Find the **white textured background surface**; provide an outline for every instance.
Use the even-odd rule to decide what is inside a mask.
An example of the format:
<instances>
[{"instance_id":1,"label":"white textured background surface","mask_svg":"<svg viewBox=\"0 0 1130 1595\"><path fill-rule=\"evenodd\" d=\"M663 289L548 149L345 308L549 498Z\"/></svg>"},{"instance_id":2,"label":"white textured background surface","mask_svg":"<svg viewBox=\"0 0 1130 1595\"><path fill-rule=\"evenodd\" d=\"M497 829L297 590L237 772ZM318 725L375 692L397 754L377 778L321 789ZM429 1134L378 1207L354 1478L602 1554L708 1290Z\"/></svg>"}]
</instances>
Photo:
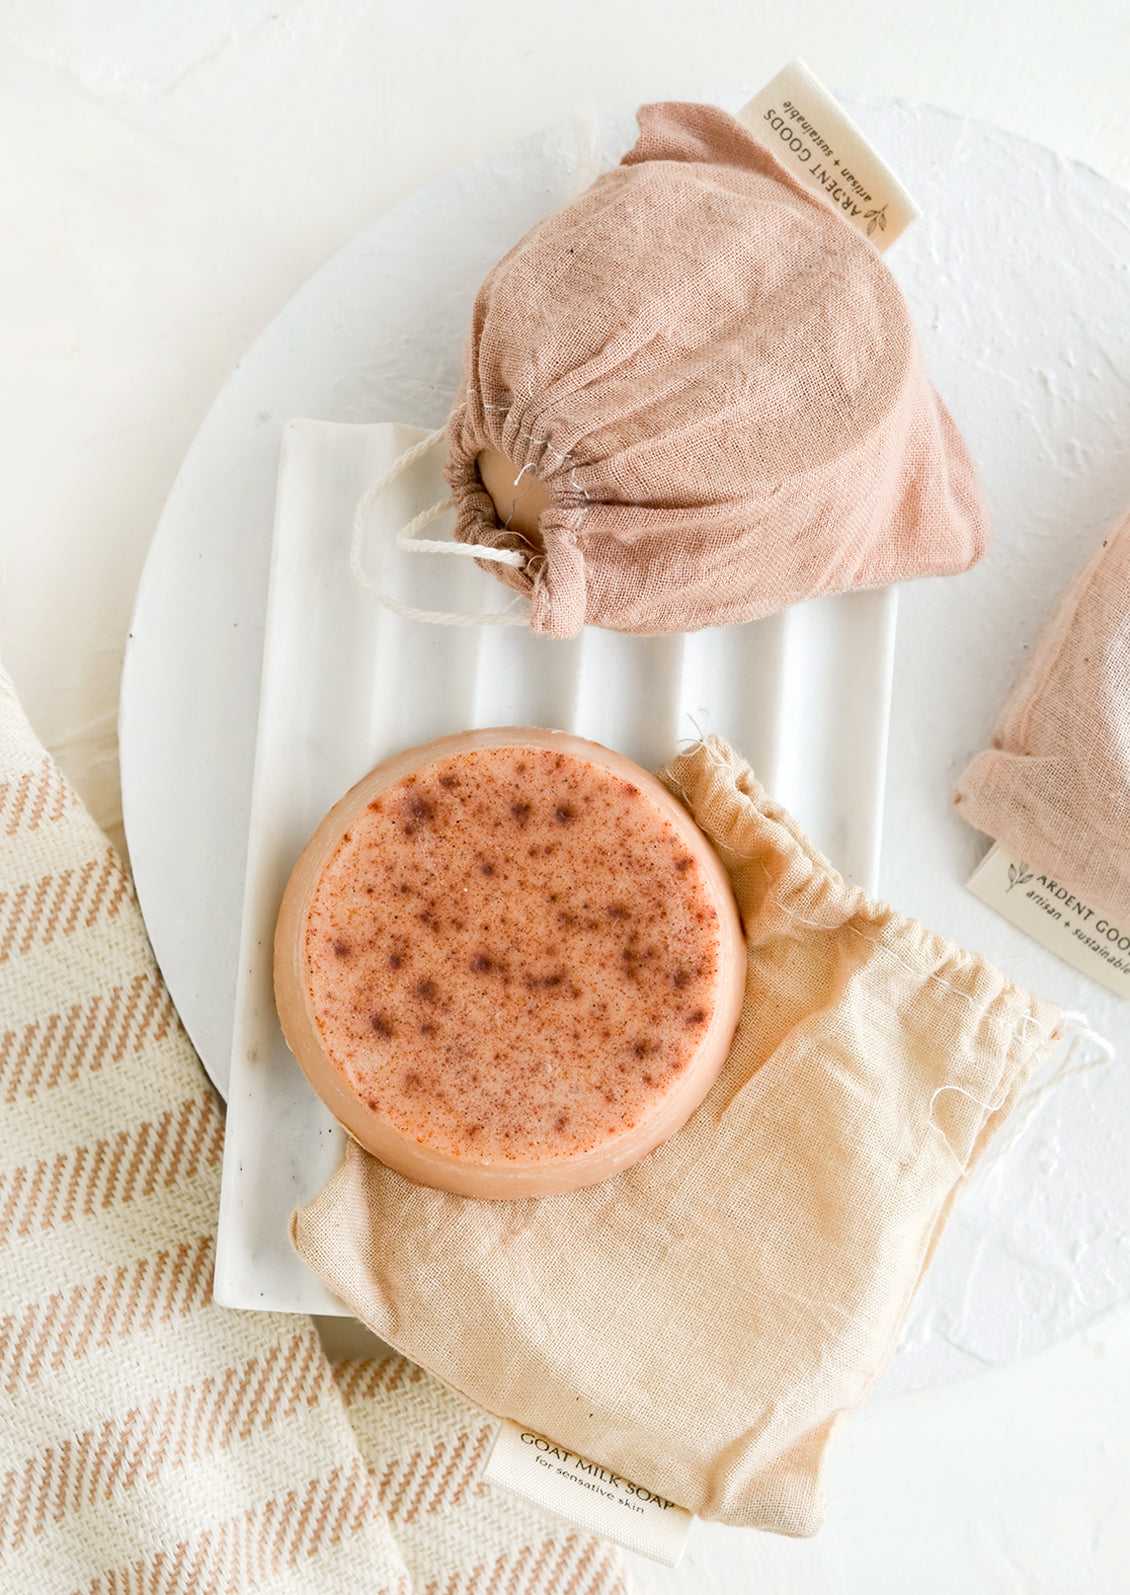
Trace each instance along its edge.
<instances>
[{"instance_id":1,"label":"white textured background surface","mask_svg":"<svg viewBox=\"0 0 1130 1595\"><path fill-rule=\"evenodd\" d=\"M378 5L328 0L273 6L253 0L196 4L9 0L0 8L0 176L4 246L0 254L0 649L37 726L107 826L118 822L114 727L120 660L136 581L160 508L207 406L243 351L317 265L388 206L454 165L570 115L578 100L617 104L762 80L798 53L833 87L927 101L1025 135L1130 185L1130 19L1124 1L930 6L807 0L780 10L754 4L636 5L600 0L536 9L519 3ZM872 1403L831 1448L828 1527L807 1544L701 1528L677 1573L640 1568L646 1590L893 1595L897 1592L1123 1592L1130 1588L1130 1312L1125 1308L1049 1352L950 1389ZM933 728L898 720L894 760L910 770L958 727L950 705ZM1069 456L1065 414L1063 471L1112 481L1112 461ZM1130 501L1129 417L1111 416L1111 449L1121 449ZM891 868L918 843L897 831L899 795L892 790ZM994 623L973 594L969 627ZM900 903L923 914L938 888L923 885L921 900Z\"/></svg>"}]
</instances>

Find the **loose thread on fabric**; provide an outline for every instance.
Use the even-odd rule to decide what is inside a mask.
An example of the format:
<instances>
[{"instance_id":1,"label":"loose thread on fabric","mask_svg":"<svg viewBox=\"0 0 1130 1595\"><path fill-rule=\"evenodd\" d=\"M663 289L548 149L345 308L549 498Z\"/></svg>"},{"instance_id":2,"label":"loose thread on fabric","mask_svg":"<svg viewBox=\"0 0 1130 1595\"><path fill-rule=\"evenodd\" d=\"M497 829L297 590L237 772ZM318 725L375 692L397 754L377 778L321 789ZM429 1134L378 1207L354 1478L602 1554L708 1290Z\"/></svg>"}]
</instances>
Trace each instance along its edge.
<instances>
[{"instance_id":1,"label":"loose thread on fabric","mask_svg":"<svg viewBox=\"0 0 1130 1595\"><path fill-rule=\"evenodd\" d=\"M402 473L431 450L447 434L446 427L437 429L406 450L366 489L355 508L350 545L350 571L355 581L384 607L404 618L440 625L469 627L528 624L528 607L521 598L496 615L473 615L421 609L401 603L376 585L364 570L362 555L368 515L373 505ZM519 551L498 549L483 545L420 538L417 534L449 508L450 499L443 499L426 508L398 530L395 537L396 546L405 553L443 555L487 560L506 565L523 565L527 556Z\"/></svg>"},{"instance_id":2,"label":"loose thread on fabric","mask_svg":"<svg viewBox=\"0 0 1130 1595\"><path fill-rule=\"evenodd\" d=\"M561 467L567 467L570 487L583 512L587 510L591 497L590 493L577 479L577 462L572 453L559 451L547 438L518 428L514 435L517 440L524 440L533 444L542 451L542 455L551 454ZM514 406L513 398L504 404L488 402L480 393L479 404L483 411L508 417ZM531 390L527 390L523 403L527 408L533 404L534 396ZM517 486L517 482L527 469L537 469L533 461L523 467L513 485Z\"/></svg>"},{"instance_id":3,"label":"loose thread on fabric","mask_svg":"<svg viewBox=\"0 0 1130 1595\"><path fill-rule=\"evenodd\" d=\"M708 740L710 733L704 730L694 714L688 714L687 719L694 733L676 739L675 749L677 756L691 752L695 747L701 746L709 756L712 751ZM678 794L688 809L690 805L685 793L679 787Z\"/></svg>"},{"instance_id":4,"label":"loose thread on fabric","mask_svg":"<svg viewBox=\"0 0 1130 1595\"><path fill-rule=\"evenodd\" d=\"M1018 1102L1006 1128L995 1138L989 1151L980 1161L969 1184L969 1189L978 1186L999 1166L1008 1153L1024 1135L1052 1095L1058 1093L1064 1085L1109 1064L1115 1057L1115 1048L1109 1041L1091 1027L1086 1014L1064 1011L1060 1023L1066 1047L1063 1056L1047 1080L1031 1087Z\"/></svg>"}]
</instances>

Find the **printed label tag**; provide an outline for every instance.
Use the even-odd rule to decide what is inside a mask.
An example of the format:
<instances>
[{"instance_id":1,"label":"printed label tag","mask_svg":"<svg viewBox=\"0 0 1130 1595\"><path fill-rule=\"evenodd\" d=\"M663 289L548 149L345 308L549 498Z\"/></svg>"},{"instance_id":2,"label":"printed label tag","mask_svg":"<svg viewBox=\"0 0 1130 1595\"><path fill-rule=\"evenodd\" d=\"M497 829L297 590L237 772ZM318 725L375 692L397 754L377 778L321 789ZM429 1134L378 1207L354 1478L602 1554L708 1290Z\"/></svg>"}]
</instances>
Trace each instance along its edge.
<instances>
[{"instance_id":1,"label":"printed label tag","mask_svg":"<svg viewBox=\"0 0 1130 1595\"><path fill-rule=\"evenodd\" d=\"M1120 925L1100 909L1076 897L1070 890L1032 864L1015 860L998 846L993 846L967 883L973 894L1058 957L1122 997L1130 997L1130 925Z\"/></svg>"},{"instance_id":2,"label":"printed label tag","mask_svg":"<svg viewBox=\"0 0 1130 1595\"><path fill-rule=\"evenodd\" d=\"M691 1513L600 1465L563 1448L538 1433L504 1420L484 1473L485 1479L545 1508L589 1532L612 1541L672 1568L678 1564L694 1517Z\"/></svg>"},{"instance_id":3,"label":"printed label tag","mask_svg":"<svg viewBox=\"0 0 1130 1595\"><path fill-rule=\"evenodd\" d=\"M794 176L821 192L848 222L883 251L922 213L861 131L803 63L797 59L786 67L736 115Z\"/></svg>"}]
</instances>

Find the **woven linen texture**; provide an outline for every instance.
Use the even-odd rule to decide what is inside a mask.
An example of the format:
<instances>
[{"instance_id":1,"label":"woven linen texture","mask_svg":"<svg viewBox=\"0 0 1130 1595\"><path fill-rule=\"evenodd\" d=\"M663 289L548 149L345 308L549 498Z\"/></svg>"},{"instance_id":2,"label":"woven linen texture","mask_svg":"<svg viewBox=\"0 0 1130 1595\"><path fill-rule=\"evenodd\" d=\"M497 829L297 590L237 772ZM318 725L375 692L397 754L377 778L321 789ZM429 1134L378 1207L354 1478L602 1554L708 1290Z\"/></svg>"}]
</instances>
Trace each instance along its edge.
<instances>
[{"instance_id":1,"label":"woven linen texture","mask_svg":"<svg viewBox=\"0 0 1130 1595\"><path fill-rule=\"evenodd\" d=\"M531 628L557 637L575 634L585 622L630 632L660 633L753 619L814 595L964 570L982 555L988 539L988 516L965 445L927 377L905 300L874 247L820 198L804 189L738 120L711 105L661 104L639 110L640 139L622 162L576 201L544 219L491 271L476 298L461 390L448 427L447 473L456 511L456 538L527 552L525 566L482 566L531 599ZM500 525L475 463L482 450L492 448L541 481L551 500L540 520L541 548Z\"/></svg>"},{"instance_id":2,"label":"woven linen texture","mask_svg":"<svg viewBox=\"0 0 1130 1595\"><path fill-rule=\"evenodd\" d=\"M1123 925L1130 925L1130 516L1107 537L1064 594L1000 712L990 748L976 755L959 780L955 801L962 818L1000 842L1010 854L1052 874L1081 897L1105 909Z\"/></svg>"},{"instance_id":3,"label":"woven linen texture","mask_svg":"<svg viewBox=\"0 0 1130 1595\"><path fill-rule=\"evenodd\" d=\"M497 1422L402 1356L335 1361L333 1375L383 1505L419 1595L628 1595L629 1587L621 1554L616 1548L497 1487L483 1482L480 1474L497 1432Z\"/></svg>"},{"instance_id":4,"label":"woven linen texture","mask_svg":"<svg viewBox=\"0 0 1130 1595\"><path fill-rule=\"evenodd\" d=\"M376 1332L490 1412L513 1419L708 1518L801 1535L819 1527L823 1452L836 1418L857 1405L887 1366L908 1305L962 1181L1056 1037L1057 1011L1025 994L985 963L845 884L724 743L712 739L675 760L663 774L719 850L734 885L748 940L748 974L743 1017L725 1070L699 1110L679 1133L629 1172L571 1195L511 1202L472 1201L412 1185L352 1145L338 1175L291 1223L298 1251Z\"/></svg>"},{"instance_id":5,"label":"woven linen texture","mask_svg":"<svg viewBox=\"0 0 1130 1595\"><path fill-rule=\"evenodd\" d=\"M260 1589L278 1595L465 1595L502 1587L516 1595L626 1595L619 1554L534 1509L495 1505L477 1476L486 1425L481 1412L398 1359L332 1369L309 1317L229 1312L212 1301L211 1277L223 1131L222 1112L179 1023L150 951L129 883L116 856L26 724L7 679L0 674L0 1511L0 1589L13 1595L230 1595Z\"/></svg>"}]
</instances>

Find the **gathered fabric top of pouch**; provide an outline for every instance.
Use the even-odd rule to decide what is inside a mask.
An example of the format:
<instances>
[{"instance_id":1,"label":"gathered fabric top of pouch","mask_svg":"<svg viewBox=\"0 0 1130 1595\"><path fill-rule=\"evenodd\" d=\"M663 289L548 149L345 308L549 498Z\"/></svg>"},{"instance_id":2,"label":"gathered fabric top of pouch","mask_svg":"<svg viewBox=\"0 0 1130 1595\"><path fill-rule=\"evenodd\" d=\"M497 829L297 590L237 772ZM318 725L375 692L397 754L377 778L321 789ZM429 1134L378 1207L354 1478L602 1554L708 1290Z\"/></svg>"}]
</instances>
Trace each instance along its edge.
<instances>
[{"instance_id":1,"label":"gathered fabric top of pouch","mask_svg":"<svg viewBox=\"0 0 1130 1595\"><path fill-rule=\"evenodd\" d=\"M708 104L658 104L639 109L639 140L619 164L574 201L545 218L496 265L477 294L461 389L449 424L447 466L459 540L524 553L521 565L483 567L531 600L531 629L558 637L572 636L586 623L637 633L673 632L754 619L809 596L964 570L980 557L988 541L988 516L967 449L927 376L906 302L877 249L817 196L806 191L736 117ZM476 462L492 450L539 483L548 500L533 537L501 524Z\"/></svg>"}]
</instances>

